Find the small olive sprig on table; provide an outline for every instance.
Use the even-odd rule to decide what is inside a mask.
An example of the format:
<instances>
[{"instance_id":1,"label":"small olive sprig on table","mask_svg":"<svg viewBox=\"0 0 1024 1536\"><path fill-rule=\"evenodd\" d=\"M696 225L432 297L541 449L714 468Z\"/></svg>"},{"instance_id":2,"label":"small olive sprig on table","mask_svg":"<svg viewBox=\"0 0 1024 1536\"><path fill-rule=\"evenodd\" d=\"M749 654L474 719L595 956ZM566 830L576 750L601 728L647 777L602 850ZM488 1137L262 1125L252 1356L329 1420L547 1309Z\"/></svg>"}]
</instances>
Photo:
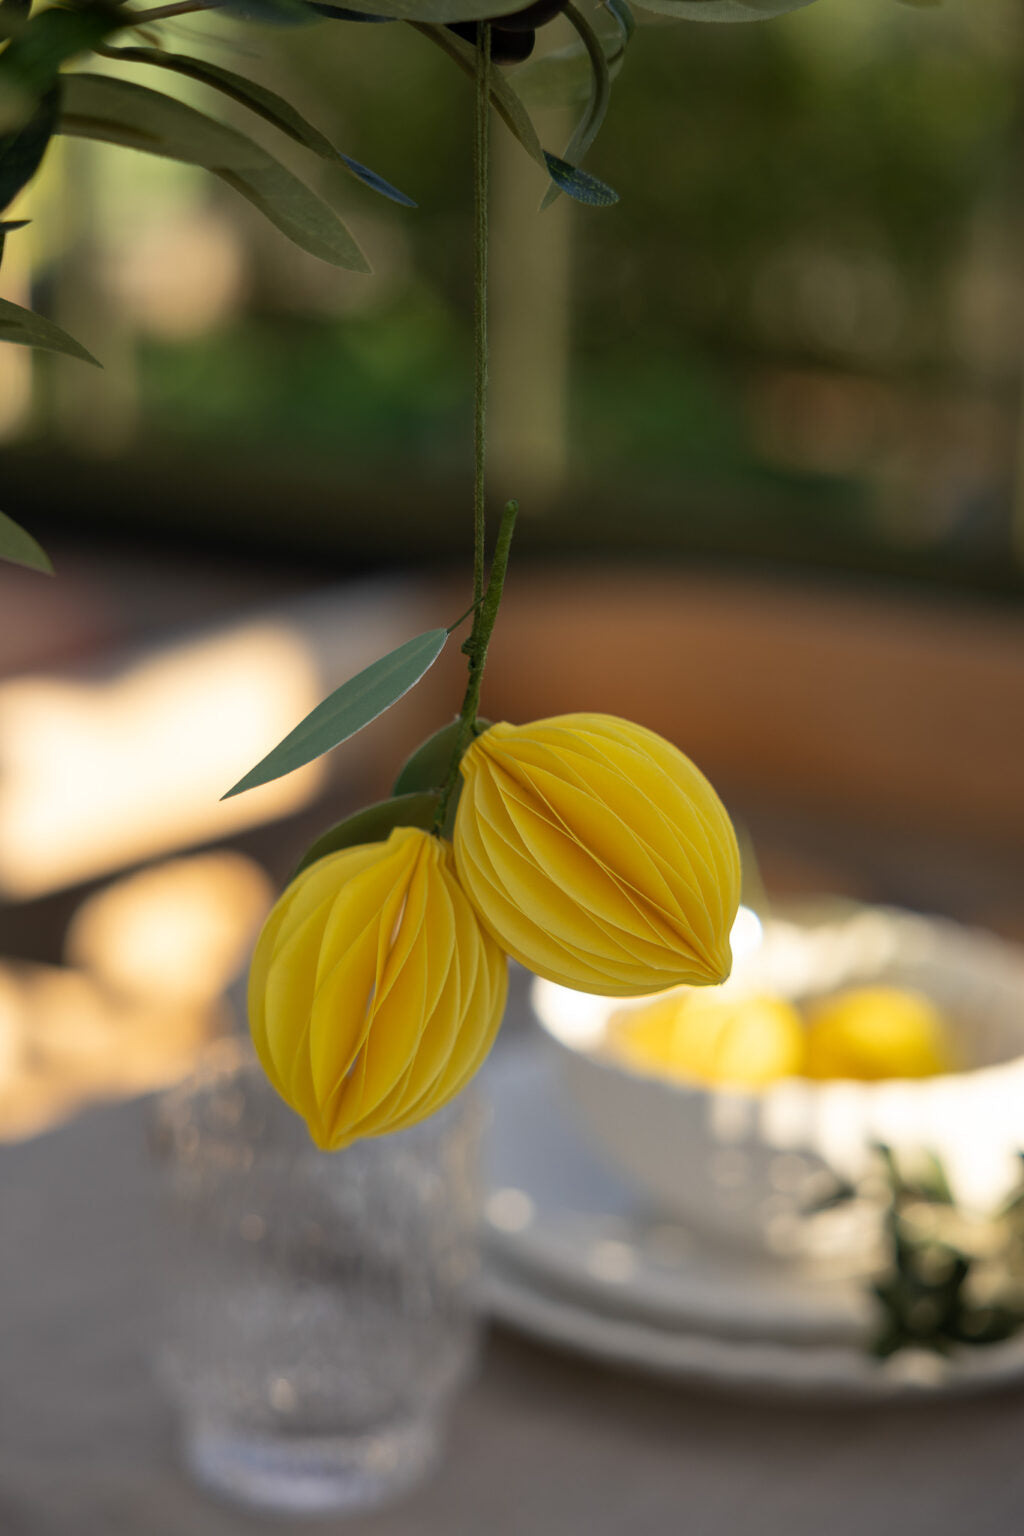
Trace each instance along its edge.
<instances>
[{"instance_id":1,"label":"small olive sprig on table","mask_svg":"<svg viewBox=\"0 0 1024 1536\"><path fill-rule=\"evenodd\" d=\"M885 1145L877 1146L877 1169L861 1186L842 1185L818 1209L869 1196L867 1184L882 1181L881 1237L885 1264L870 1285L878 1308L878 1325L867 1346L882 1361L910 1347L948 1356L957 1347L998 1343L1011 1338L1024 1327L1024 1152L1019 1183L1002 1205L989 1214L970 1211L957 1204L940 1159L932 1154L920 1153L912 1167Z\"/></svg>"}]
</instances>

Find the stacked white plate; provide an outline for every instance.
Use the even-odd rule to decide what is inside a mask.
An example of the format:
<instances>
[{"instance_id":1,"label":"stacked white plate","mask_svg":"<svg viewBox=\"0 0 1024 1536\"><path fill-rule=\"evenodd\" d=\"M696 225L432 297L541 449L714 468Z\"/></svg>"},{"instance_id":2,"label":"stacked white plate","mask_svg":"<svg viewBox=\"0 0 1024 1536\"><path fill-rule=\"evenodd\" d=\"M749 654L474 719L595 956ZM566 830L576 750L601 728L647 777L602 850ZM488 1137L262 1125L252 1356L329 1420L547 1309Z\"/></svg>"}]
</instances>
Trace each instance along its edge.
<instances>
[{"instance_id":1,"label":"stacked white plate","mask_svg":"<svg viewBox=\"0 0 1024 1536\"><path fill-rule=\"evenodd\" d=\"M776 1260L718 1246L657 1215L575 1130L556 1094L552 1060L537 1032L498 1047L481 1078L489 1113L485 1158L485 1301L495 1318L537 1337L615 1364L686 1381L833 1400L876 1399L989 1389L1024 1378L1024 1335L1003 1344L965 1349L945 1359L924 1351L905 1351L882 1363L867 1348L875 1321L866 1275L815 1272L806 1261Z\"/></svg>"}]
</instances>

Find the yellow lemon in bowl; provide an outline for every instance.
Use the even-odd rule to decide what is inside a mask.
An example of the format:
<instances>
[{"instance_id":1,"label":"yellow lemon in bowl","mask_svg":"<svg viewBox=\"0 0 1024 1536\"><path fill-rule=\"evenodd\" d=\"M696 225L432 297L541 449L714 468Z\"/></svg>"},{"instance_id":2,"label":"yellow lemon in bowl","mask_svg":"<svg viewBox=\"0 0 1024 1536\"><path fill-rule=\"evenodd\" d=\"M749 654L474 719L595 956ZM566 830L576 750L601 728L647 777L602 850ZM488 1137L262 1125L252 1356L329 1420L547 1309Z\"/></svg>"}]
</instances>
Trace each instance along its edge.
<instances>
[{"instance_id":1,"label":"yellow lemon in bowl","mask_svg":"<svg viewBox=\"0 0 1024 1536\"><path fill-rule=\"evenodd\" d=\"M619 1010L609 1019L607 1041L609 1052L639 1070L679 1080L707 1084L727 1084L755 1088L803 1071L805 1034L799 1013L787 1000L767 994L718 994L685 990L666 994L645 1007Z\"/></svg>"},{"instance_id":2,"label":"yellow lemon in bowl","mask_svg":"<svg viewBox=\"0 0 1024 1536\"><path fill-rule=\"evenodd\" d=\"M954 1070L953 1052L945 1019L932 1001L921 992L888 986L870 986L848 989L825 1000L811 1011L806 1047L805 1075L817 1079L854 1079L874 1081L889 1078L925 1078Z\"/></svg>"}]
</instances>

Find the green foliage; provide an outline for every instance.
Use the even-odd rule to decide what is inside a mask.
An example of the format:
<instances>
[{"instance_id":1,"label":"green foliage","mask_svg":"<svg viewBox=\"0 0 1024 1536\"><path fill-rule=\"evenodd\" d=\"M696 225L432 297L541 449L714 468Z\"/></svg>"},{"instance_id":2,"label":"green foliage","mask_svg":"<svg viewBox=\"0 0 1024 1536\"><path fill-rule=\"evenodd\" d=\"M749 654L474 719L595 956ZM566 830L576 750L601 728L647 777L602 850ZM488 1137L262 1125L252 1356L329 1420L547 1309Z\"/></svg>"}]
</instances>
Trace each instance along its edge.
<instances>
[{"instance_id":1,"label":"green foliage","mask_svg":"<svg viewBox=\"0 0 1024 1536\"><path fill-rule=\"evenodd\" d=\"M452 22L492 19L522 8L522 0L359 0L358 9L367 16L408 21L419 24L440 25Z\"/></svg>"},{"instance_id":2,"label":"green foliage","mask_svg":"<svg viewBox=\"0 0 1024 1536\"><path fill-rule=\"evenodd\" d=\"M52 574L53 568L49 558L35 539L17 523L5 514L0 511L0 558L29 568L45 574Z\"/></svg>"},{"instance_id":3,"label":"green foliage","mask_svg":"<svg viewBox=\"0 0 1024 1536\"><path fill-rule=\"evenodd\" d=\"M427 738L409 757L396 778L394 788L394 795L432 794L438 802L446 784L451 784L451 777L463 735L463 721L458 717ZM462 788L461 778L457 776L449 791L442 831L443 835L452 837L455 816ZM478 731L487 728L489 721L478 719Z\"/></svg>"},{"instance_id":4,"label":"green foliage","mask_svg":"<svg viewBox=\"0 0 1024 1536\"><path fill-rule=\"evenodd\" d=\"M738 23L764 20L797 10L812 4L816 0L643 0L643 9L676 19L718 23Z\"/></svg>"},{"instance_id":5,"label":"green foliage","mask_svg":"<svg viewBox=\"0 0 1024 1536\"><path fill-rule=\"evenodd\" d=\"M58 132L118 144L163 157L205 167L243 195L298 246L328 262L350 270L367 272L371 269L362 252L333 209L255 143L238 132L173 98L126 81L78 72L65 78Z\"/></svg>"},{"instance_id":6,"label":"green foliage","mask_svg":"<svg viewBox=\"0 0 1024 1536\"><path fill-rule=\"evenodd\" d=\"M312 7L303 0L219 0L218 8L241 21L274 26L301 26L310 24L315 18Z\"/></svg>"},{"instance_id":7,"label":"green foliage","mask_svg":"<svg viewBox=\"0 0 1024 1536\"><path fill-rule=\"evenodd\" d=\"M9 233L16 231L27 226L30 221L24 220L6 221L0 220L0 263L1 265L6 245L6 240Z\"/></svg>"},{"instance_id":8,"label":"green foliage","mask_svg":"<svg viewBox=\"0 0 1024 1536\"><path fill-rule=\"evenodd\" d=\"M572 3L565 7L565 15L578 34L587 54L591 71L591 85L585 111L560 162L576 169L596 137L605 117L610 99L611 83L609 67L602 42L588 20ZM569 190L569 178L556 176L552 171L552 185L545 197L542 207L548 206L562 189ZM591 197L583 197L582 201L592 202Z\"/></svg>"},{"instance_id":9,"label":"green foliage","mask_svg":"<svg viewBox=\"0 0 1024 1536\"><path fill-rule=\"evenodd\" d=\"M545 154L535 129L520 99L499 68L492 68L490 86L492 105L516 139L538 165L545 167ZM444 51L472 80L476 74L476 49L441 26L414 21L414 28Z\"/></svg>"},{"instance_id":10,"label":"green foliage","mask_svg":"<svg viewBox=\"0 0 1024 1536\"><path fill-rule=\"evenodd\" d=\"M402 794L362 809L329 829L310 846L293 872L292 879L323 857L346 848L386 840L394 827L415 827L425 831L432 830L440 799L439 792Z\"/></svg>"},{"instance_id":11,"label":"green foliage","mask_svg":"<svg viewBox=\"0 0 1024 1536\"><path fill-rule=\"evenodd\" d=\"M551 178L561 190L566 192L579 202L590 206L599 207L611 206L619 201L618 193L599 179L552 154L545 152L545 163Z\"/></svg>"},{"instance_id":12,"label":"green foliage","mask_svg":"<svg viewBox=\"0 0 1024 1536\"><path fill-rule=\"evenodd\" d=\"M461 732L461 721L457 718L440 728L424 741L410 756L401 769L394 783L394 794L402 795L417 791L439 789L447 779L458 744Z\"/></svg>"},{"instance_id":13,"label":"green foliage","mask_svg":"<svg viewBox=\"0 0 1024 1536\"><path fill-rule=\"evenodd\" d=\"M878 1327L868 1347L881 1360L907 1348L926 1349L943 1356L960 1346L998 1344L1024 1328L1023 1248L1024 1179L1000 1209L986 1214L964 1210L956 1204L944 1167L936 1155L922 1151L911 1160L883 1145L876 1148L886 1199L881 1213L886 1256L885 1270L870 1287L879 1313ZM832 1203L842 1203L859 1195L855 1186L837 1188Z\"/></svg>"},{"instance_id":14,"label":"green foliage","mask_svg":"<svg viewBox=\"0 0 1024 1536\"><path fill-rule=\"evenodd\" d=\"M30 117L18 127L0 135L0 211L7 207L36 173L56 125L60 95L59 86L54 84L37 101Z\"/></svg>"},{"instance_id":15,"label":"green foliage","mask_svg":"<svg viewBox=\"0 0 1024 1536\"><path fill-rule=\"evenodd\" d=\"M111 32L124 26L123 13L118 6L94 1L72 8L52 7L41 12L20 26L0 57L0 129L9 131L20 127L32 116L40 99L52 89L62 65L70 60L99 46Z\"/></svg>"},{"instance_id":16,"label":"green foliage","mask_svg":"<svg viewBox=\"0 0 1024 1536\"><path fill-rule=\"evenodd\" d=\"M114 0L78 0L77 4L54 4L32 16L30 0L0 0L0 177L0 212L31 182L55 131L113 143L208 169L241 194L302 249L330 263L353 271L370 272L370 265L336 211L268 153L233 128L208 117L175 98L123 80L62 68L93 50L116 62L148 65L195 80L231 98L319 157L341 165L368 187L403 206L415 207L414 201L360 161L342 153L285 98L231 69L149 45L108 46L109 36L139 23ZM408 19L471 76L475 74L476 49L449 31L443 23L487 18L517 9L516 0L367 0L358 10L306 0L227 0L219 7L242 20L291 25L322 20L375 21ZM491 72L492 104L528 154L551 176L551 196L563 190L584 203L601 207L617 200L608 187L577 169L607 110L611 73L605 44L587 21L569 7L591 74L587 111L563 158L545 152L522 101L498 67ZM68 337L56 348L53 332L42 323L36 330L19 323L8 338L72 352ZM610 56L617 67L631 22L625 0L612 0L608 11L619 31Z\"/></svg>"},{"instance_id":17,"label":"green foliage","mask_svg":"<svg viewBox=\"0 0 1024 1536\"><path fill-rule=\"evenodd\" d=\"M410 207L416 206L412 200L374 172L337 150L331 141L280 95L232 71L208 62L154 48L133 46L103 49L104 56L117 61L148 64L174 72L209 86L248 108L297 142L328 161L339 161L365 184L397 203Z\"/></svg>"},{"instance_id":18,"label":"green foliage","mask_svg":"<svg viewBox=\"0 0 1024 1536\"><path fill-rule=\"evenodd\" d=\"M587 44L582 40L529 60L516 70L516 89L527 108L540 109L587 102L593 90L593 68ZM615 7L607 6L604 11L613 19L614 29L610 31L597 25L593 28L600 40L610 80L615 80L624 63L627 44L634 28L633 18L627 7L616 0Z\"/></svg>"},{"instance_id":19,"label":"green foliage","mask_svg":"<svg viewBox=\"0 0 1024 1536\"><path fill-rule=\"evenodd\" d=\"M376 661L331 693L288 735L224 795L225 799L295 771L354 735L401 698L424 676L442 651L448 638L447 629L436 629L420 634Z\"/></svg>"},{"instance_id":20,"label":"green foliage","mask_svg":"<svg viewBox=\"0 0 1024 1536\"><path fill-rule=\"evenodd\" d=\"M536 163L546 170L556 187L567 192L576 200L594 206L606 206L617 201L617 194L595 178L578 171L564 160L543 149L534 126L519 96L500 69L495 66L490 73L490 93L493 106L513 135ZM476 49L443 27L415 22L415 29L427 37L445 52L472 79L476 75Z\"/></svg>"},{"instance_id":21,"label":"green foliage","mask_svg":"<svg viewBox=\"0 0 1024 1536\"><path fill-rule=\"evenodd\" d=\"M7 300L0 299L0 340L60 353L100 366L97 360L82 346L52 322Z\"/></svg>"}]
</instances>

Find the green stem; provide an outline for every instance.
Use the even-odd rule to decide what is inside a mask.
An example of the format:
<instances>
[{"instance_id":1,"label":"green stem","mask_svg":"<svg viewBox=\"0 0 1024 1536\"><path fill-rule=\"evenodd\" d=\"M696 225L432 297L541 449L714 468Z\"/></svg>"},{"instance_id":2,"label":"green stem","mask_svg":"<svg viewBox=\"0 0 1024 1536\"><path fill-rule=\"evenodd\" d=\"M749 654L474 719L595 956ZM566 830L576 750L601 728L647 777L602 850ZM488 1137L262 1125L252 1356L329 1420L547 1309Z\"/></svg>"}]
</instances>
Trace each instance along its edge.
<instances>
[{"instance_id":1,"label":"green stem","mask_svg":"<svg viewBox=\"0 0 1024 1536\"><path fill-rule=\"evenodd\" d=\"M220 0L177 0L179 2L157 6L147 11L124 12L125 26L137 26L192 13L219 8Z\"/></svg>"},{"instance_id":2,"label":"green stem","mask_svg":"<svg viewBox=\"0 0 1024 1536\"><path fill-rule=\"evenodd\" d=\"M487 303L488 289L489 135L490 111L491 29L488 22L479 22L477 33L476 95L474 127L474 564L473 568L474 618L470 636L461 647L468 660L468 677L451 764L439 800L434 826L435 835L442 833L459 777L459 763L472 737L479 730L477 718L487 652L502 595L509 554L518 507L515 501L508 502L501 518L488 583L484 591L485 526L486 416L488 369Z\"/></svg>"},{"instance_id":3,"label":"green stem","mask_svg":"<svg viewBox=\"0 0 1024 1536\"><path fill-rule=\"evenodd\" d=\"M486 424L488 369L488 335L487 331L488 275L489 155L491 28L488 22L480 22L477 29L477 59L474 134L474 546L473 591L474 603L480 604L484 588Z\"/></svg>"},{"instance_id":4,"label":"green stem","mask_svg":"<svg viewBox=\"0 0 1024 1536\"><path fill-rule=\"evenodd\" d=\"M477 612L468 652L469 663L467 685L459 718L460 725L452 761L439 803L434 825L434 833L439 833L444 826L450 802L458 780L459 763L476 729L482 683L488 648L502 597L511 544L518 508L517 502L509 501L504 509L499 527L487 588Z\"/></svg>"}]
</instances>

